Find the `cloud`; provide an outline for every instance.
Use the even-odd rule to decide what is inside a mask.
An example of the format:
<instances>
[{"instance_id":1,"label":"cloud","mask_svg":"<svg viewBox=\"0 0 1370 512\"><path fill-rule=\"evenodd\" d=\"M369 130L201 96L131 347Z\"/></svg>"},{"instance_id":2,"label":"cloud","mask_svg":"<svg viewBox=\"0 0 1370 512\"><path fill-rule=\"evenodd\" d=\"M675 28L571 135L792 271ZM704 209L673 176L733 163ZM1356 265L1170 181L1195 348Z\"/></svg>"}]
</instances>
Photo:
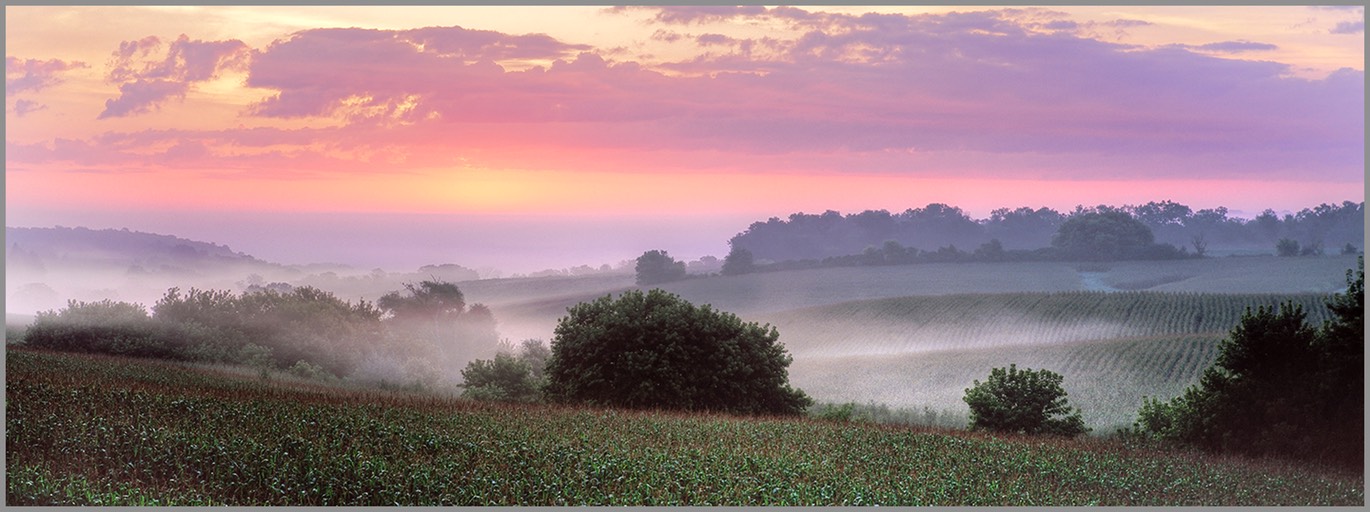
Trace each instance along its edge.
<instances>
[{"instance_id":1,"label":"cloud","mask_svg":"<svg viewBox=\"0 0 1370 512\"><path fill-rule=\"evenodd\" d=\"M16 103L12 110L17 117L25 117L27 114L47 108L46 106L31 100L23 99L16 100Z\"/></svg>"},{"instance_id":2,"label":"cloud","mask_svg":"<svg viewBox=\"0 0 1370 512\"><path fill-rule=\"evenodd\" d=\"M25 92L35 92L55 85L61 82L60 74L71 70L90 67L86 64L78 61L68 62L56 59L45 60L35 59L24 59L6 56L6 96L11 96Z\"/></svg>"},{"instance_id":3,"label":"cloud","mask_svg":"<svg viewBox=\"0 0 1370 512\"><path fill-rule=\"evenodd\" d=\"M183 98L190 87L188 83L171 80L139 80L123 84L119 88L120 94L118 98L106 100L104 109L96 118L103 119L121 117L149 112L167 99L175 97Z\"/></svg>"},{"instance_id":4,"label":"cloud","mask_svg":"<svg viewBox=\"0 0 1370 512\"><path fill-rule=\"evenodd\" d=\"M658 12L653 18L659 22L673 24L698 24L728 20L732 18L752 16L765 13L767 9L762 6L672 6L655 8Z\"/></svg>"},{"instance_id":5,"label":"cloud","mask_svg":"<svg viewBox=\"0 0 1370 512\"><path fill-rule=\"evenodd\" d=\"M250 55L250 48L240 40L212 41L191 40L183 34L168 45L164 56L158 56L164 45L158 37L151 36L138 40L122 42L113 57L107 80L119 84L120 97L106 101L106 107L96 118L105 119L139 114L152 111L169 98L183 98L195 83L217 79L222 71L245 69Z\"/></svg>"},{"instance_id":6,"label":"cloud","mask_svg":"<svg viewBox=\"0 0 1370 512\"><path fill-rule=\"evenodd\" d=\"M1357 34L1364 33L1365 23L1363 19L1361 20L1339 22L1334 28L1330 30L1330 33L1335 34Z\"/></svg>"},{"instance_id":7,"label":"cloud","mask_svg":"<svg viewBox=\"0 0 1370 512\"><path fill-rule=\"evenodd\" d=\"M1253 51L1269 51L1278 49L1278 45L1264 43L1245 41L1227 41L1198 45L1175 45L1178 47L1204 51L1227 53L1235 53Z\"/></svg>"},{"instance_id":8,"label":"cloud","mask_svg":"<svg viewBox=\"0 0 1370 512\"><path fill-rule=\"evenodd\" d=\"M301 169L305 172L381 172L466 165L466 161L492 168L637 170L665 168L899 173L925 175L972 172L1039 178L1124 178L1135 175L1266 179L1289 175L1291 169L1344 179L1361 179L1364 166L1364 72L1346 69L1319 81L1292 77L1284 64L1221 58L1206 53L1268 50L1263 43L1231 41L1196 47L1147 47L1102 41L1072 30L1052 11L1015 10L919 15L837 15L786 8L739 10L673 11L673 20L725 18L741 24L763 16L788 21L794 30L749 38L721 27L699 36L658 31L659 36L709 46L692 57L662 64L616 61L593 49L543 36L519 36L451 27L409 30L327 29L301 31L242 57L249 86L273 91L243 114L271 118L326 118L332 128L304 130L255 129L192 133L144 132L84 141L90 147L70 146L90 162L154 161L171 168ZM193 81L225 66L166 66L168 47L134 41L118 53L130 56L120 98L106 103L110 115L129 115L186 94ZM51 149L15 148L20 158L42 158ZM166 151L188 137L198 144ZM505 67L511 60L535 64ZM147 146L165 150L149 157Z\"/></svg>"}]
</instances>

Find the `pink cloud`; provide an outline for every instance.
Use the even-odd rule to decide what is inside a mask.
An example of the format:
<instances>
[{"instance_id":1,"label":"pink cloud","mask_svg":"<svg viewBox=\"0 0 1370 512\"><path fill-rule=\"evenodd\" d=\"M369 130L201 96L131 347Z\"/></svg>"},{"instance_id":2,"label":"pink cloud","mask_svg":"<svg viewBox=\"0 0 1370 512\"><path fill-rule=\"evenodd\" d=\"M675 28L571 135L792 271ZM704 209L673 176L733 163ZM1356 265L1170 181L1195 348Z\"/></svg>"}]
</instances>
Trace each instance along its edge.
<instances>
[{"instance_id":1,"label":"pink cloud","mask_svg":"<svg viewBox=\"0 0 1370 512\"><path fill-rule=\"evenodd\" d=\"M60 74L71 70L89 67L86 63L76 61L68 62L56 59L45 60L35 59L23 59L10 56L6 56L6 96L12 96L19 93L28 92L35 92L57 84L61 82Z\"/></svg>"},{"instance_id":2,"label":"pink cloud","mask_svg":"<svg viewBox=\"0 0 1370 512\"><path fill-rule=\"evenodd\" d=\"M925 175L971 174L1062 179L1110 179L1142 176L1240 178L1269 178L1309 169L1332 181L1364 180L1364 72L1346 69L1321 80L1289 78L1284 64L1215 58L1180 47L1149 49L1080 37L1066 28L1045 34L1038 28L1062 19L1048 10L1019 10L910 16L813 14L793 8L729 10L673 11L668 23L690 23L711 17L769 16L794 22L803 34L794 39L687 36L717 51L661 66L669 75L639 63L606 60L603 53L541 35L517 36L452 27L409 30L327 29L302 31L244 56L236 44L189 46L165 51L155 41L129 42L116 55L129 55L120 97L106 104L111 116L140 112L185 93L191 83L242 62L250 85L276 91L246 114L267 117L337 116L348 123L340 128L297 130L227 130L191 133L150 131L101 137L76 148L91 165L137 162L175 167L306 168L329 172L368 172L455 165L463 159L491 167L611 169L720 169ZM551 66L511 72L495 60L547 59ZM150 156L139 147L173 147L184 137L198 144ZM17 147L19 159L44 157L44 151ZM665 31L661 38L688 37Z\"/></svg>"},{"instance_id":3,"label":"pink cloud","mask_svg":"<svg viewBox=\"0 0 1370 512\"><path fill-rule=\"evenodd\" d=\"M114 59L107 78L110 82L119 83L120 96L106 101L106 107L96 118L103 119L139 114L151 111L170 98L183 98L195 83L215 79L221 71L244 69L251 51L246 44L238 40L218 41L191 40L184 34L169 44L165 55L157 58L163 44L157 37L151 36L135 41L124 41L113 54Z\"/></svg>"}]
</instances>

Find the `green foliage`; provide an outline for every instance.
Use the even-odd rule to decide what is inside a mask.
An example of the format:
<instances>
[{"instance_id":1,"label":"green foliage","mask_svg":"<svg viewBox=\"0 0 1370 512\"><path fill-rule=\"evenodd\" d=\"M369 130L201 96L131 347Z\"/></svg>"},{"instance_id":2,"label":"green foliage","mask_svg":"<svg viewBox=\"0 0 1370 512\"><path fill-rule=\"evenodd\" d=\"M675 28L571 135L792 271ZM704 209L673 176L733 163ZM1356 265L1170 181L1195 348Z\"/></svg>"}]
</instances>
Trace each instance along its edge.
<instances>
[{"instance_id":1,"label":"green foliage","mask_svg":"<svg viewBox=\"0 0 1370 512\"><path fill-rule=\"evenodd\" d=\"M103 353L144 357L187 359L178 342L155 324L141 305L104 299L98 302L69 301L67 307L59 311L40 312L26 332L24 339L24 345L54 350Z\"/></svg>"},{"instance_id":2,"label":"green foliage","mask_svg":"<svg viewBox=\"0 0 1370 512\"><path fill-rule=\"evenodd\" d=\"M1168 402L1145 400L1135 425L1141 435L1200 446L1212 450L1320 460L1356 467L1363 466L1364 364L1364 275L1362 258L1357 273L1347 272L1347 293L1337 295L1326 304L1336 317L1316 330L1306 323L1302 306L1282 303L1278 311L1264 307L1247 312L1222 343L1216 363L1205 372L1199 384Z\"/></svg>"},{"instance_id":3,"label":"green foliage","mask_svg":"<svg viewBox=\"0 0 1370 512\"><path fill-rule=\"evenodd\" d=\"M538 399L538 389L529 363L507 352L500 352L491 360L474 360L461 371L465 389L463 396L479 400L490 401L532 402Z\"/></svg>"},{"instance_id":4,"label":"green foliage","mask_svg":"<svg viewBox=\"0 0 1370 512\"><path fill-rule=\"evenodd\" d=\"M1062 223L1057 233L1052 240L1052 246L1060 250L1066 258L1080 260L1109 261L1133 258L1153 247L1154 238L1151 229L1124 211L1110 210L1101 212L1089 212L1073 215Z\"/></svg>"},{"instance_id":5,"label":"green foliage","mask_svg":"<svg viewBox=\"0 0 1370 512\"><path fill-rule=\"evenodd\" d=\"M1067 402L1065 390L1061 386L1064 377L1048 370L1018 370L1013 363L1009 368L994 368L986 382L974 381L974 385L966 390L963 400L969 405L971 413L970 429L1026 434L1044 434L1066 436L1075 436L1089 431L1085 427L1079 409L1072 409Z\"/></svg>"},{"instance_id":6,"label":"green foliage","mask_svg":"<svg viewBox=\"0 0 1370 512\"><path fill-rule=\"evenodd\" d=\"M750 273L755 270L755 264L753 254L749 251L745 249L737 247L732 247L725 259L721 271L722 275L738 275Z\"/></svg>"},{"instance_id":7,"label":"green foliage","mask_svg":"<svg viewBox=\"0 0 1370 512\"><path fill-rule=\"evenodd\" d=\"M312 364L301 359L286 370L292 375L304 379L324 381L332 380L336 377L331 375L320 366Z\"/></svg>"},{"instance_id":8,"label":"green foliage","mask_svg":"<svg viewBox=\"0 0 1370 512\"><path fill-rule=\"evenodd\" d=\"M849 423L853 421L857 404L850 402L837 405L828 405L815 412L815 417L821 420L842 423Z\"/></svg>"},{"instance_id":9,"label":"green foliage","mask_svg":"<svg viewBox=\"0 0 1370 512\"><path fill-rule=\"evenodd\" d=\"M800 414L812 402L803 392L790 387L786 368L792 362L773 327L744 322L730 313L715 311L707 305L699 307L659 289L648 292L627 291L616 300L609 296L568 308L568 315L559 320L551 346L552 356L547 368L549 397L555 401L627 407L719 411L752 414Z\"/></svg>"},{"instance_id":10,"label":"green foliage","mask_svg":"<svg viewBox=\"0 0 1370 512\"><path fill-rule=\"evenodd\" d=\"M651 250L643 253L636 261L636 283L643 286L657 284L679 280L686 278L686 270L685 263L677 261L665 251L659 250Z\"/></svg>"},{"instance_id":11,"label":"green foliage","mask_svg":"<svg viewBox=\"0 0 1370 512\"><path fill-rule=\"evenodd\" d=\"M1106 439L1016 440L950 432L817 422L806 419L736 419L718 416L564 408L491 406L423 394L293 385L287 381L241 380L171 364L12 350L6 356L6 505L453 506L714 506L723 505L1082 506L1363 505L1364 477L1306 466L1234 461L1179 450L1138 450Z\"/></svg>"}]
</instances>

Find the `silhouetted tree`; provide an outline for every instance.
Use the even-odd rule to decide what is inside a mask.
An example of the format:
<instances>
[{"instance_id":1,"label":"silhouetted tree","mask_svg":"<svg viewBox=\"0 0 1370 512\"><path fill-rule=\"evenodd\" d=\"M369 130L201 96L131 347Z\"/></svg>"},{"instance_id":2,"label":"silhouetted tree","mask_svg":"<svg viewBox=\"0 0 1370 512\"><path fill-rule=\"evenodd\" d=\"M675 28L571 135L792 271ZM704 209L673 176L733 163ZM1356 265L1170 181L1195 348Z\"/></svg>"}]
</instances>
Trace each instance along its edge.
<instances>
[{"instance_id":1,"label":"silhouetted tree","mask_svg":"<svg viewBox=\"0 0 1370 512\"><path fill-rule=\"evenodd\" d=\"M389 314L392 318L403 321L408 320L452 320L465 312L465 302L463 294L456 284L444 281L435 281L425 280L416 285L408 282L403 285L408 294L403 294L398 291L388 293L380 298L376 304L381 310Z\"/></svg>"},{"instance_id":2,"label":"silhouetted tree","mask_svg":"<svg viewBox=\"0 0 1370 512\"><path fill-rule=\"evenodd\" d=\"M1124 259L1150 247L1154 240L1151 230L1144 224L1138 221L1125 212L1117 210L1100 212L1084 212L1074 215L1063 223L1052 241L1052 245L1062 251L1067 258L1073 259L1103 261Z\"/></svg>"},{"instance_id":3,"label":"silhouetted tree","mask_svg":"<svg viewBox=\"0 0 1370 512\"><path fill-rule=\"evenodd\" d=\"M686 277L685 263L677 261L665 251L659 250L647 251L636 260L636 284L641 285L650 285L679 280Z\"/></svg>"},{"instance_id":4,"label":"silhouetted tree","mask_svg":"<svg viewBox=\"0 0 1370 512\"><path fill-rule=\"evenodd\" d=\"M733 247L725 258L721 271L723 275L739 275L753 272L755 268L754 258L751 252L745 249Z\"/></svg>"}]
</instances>

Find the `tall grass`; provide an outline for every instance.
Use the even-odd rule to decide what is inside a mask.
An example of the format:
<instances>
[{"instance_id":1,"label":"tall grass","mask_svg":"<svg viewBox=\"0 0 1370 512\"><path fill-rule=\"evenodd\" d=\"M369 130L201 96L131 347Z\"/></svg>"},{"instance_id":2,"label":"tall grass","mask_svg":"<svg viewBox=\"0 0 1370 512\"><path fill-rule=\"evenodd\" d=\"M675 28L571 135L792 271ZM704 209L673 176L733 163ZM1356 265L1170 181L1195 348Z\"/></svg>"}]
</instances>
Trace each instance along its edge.
<instances>
[{"instance_id":1,"label":"tall grass","mask_svg":"<svg viewBox=\"0 0 1370 512\"><path fill-rule=\"evenodd\" d=\"M1226 459L1099 440L1051 440L814 421L565 408L480 405L431 395L342 389L308 383L244 379L167 363L9 349L6 360L7 504L352 505L859 505L1141 505L1364 504L1362 477L1298 466Z\"/></svg>"}]
</instances>

